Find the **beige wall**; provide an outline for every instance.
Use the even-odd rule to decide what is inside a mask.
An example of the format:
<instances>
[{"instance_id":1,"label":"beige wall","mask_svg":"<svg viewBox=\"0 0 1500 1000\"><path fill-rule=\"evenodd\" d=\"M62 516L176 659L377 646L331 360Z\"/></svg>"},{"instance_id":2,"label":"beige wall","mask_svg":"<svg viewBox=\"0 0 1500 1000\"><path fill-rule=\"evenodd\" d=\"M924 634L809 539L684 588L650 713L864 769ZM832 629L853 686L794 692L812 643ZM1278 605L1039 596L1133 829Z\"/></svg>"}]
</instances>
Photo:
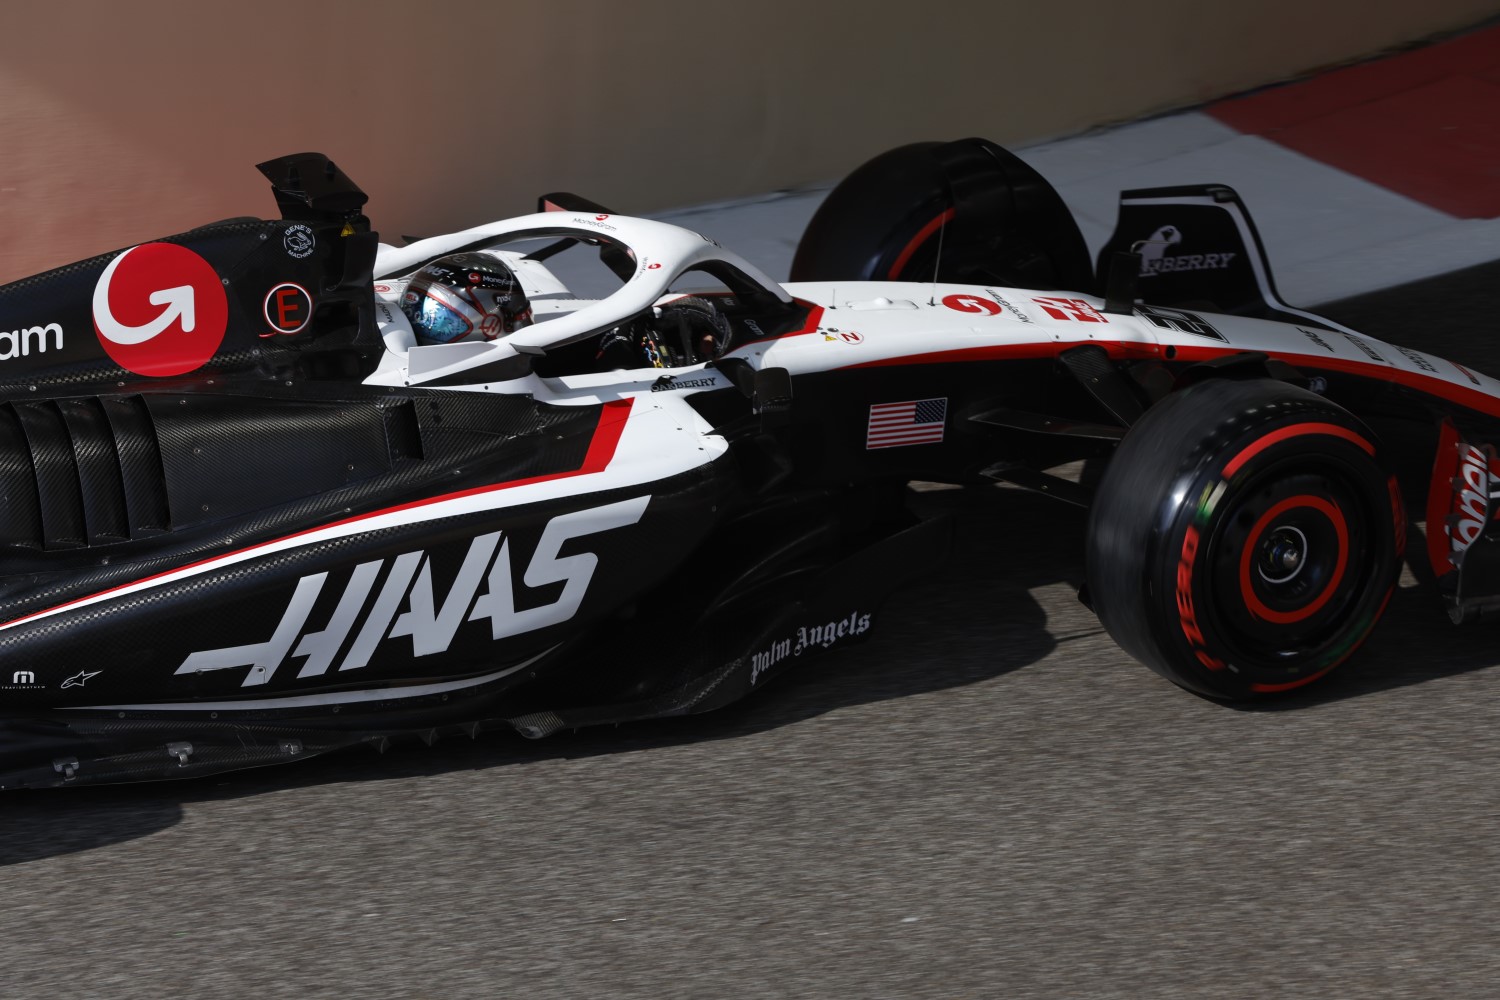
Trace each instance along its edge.
<instances>
[{"instance_id":1,"label":"beige wall","mask_svg":"<svg viewBox=\"0 0 1500 1000\"><path fill-rule=\"evenodd\" d=\"M0 0L0 281L230 215L275 213L254 161L312 148L331 154L371 195L370 216L386 237L444 231L528 210L543 190L571 189L626 211L646 211L835 178L870 154L900 142L975 134L1011 142L1047 137L1223 95L1481 20L1500 11L1498 0L1074 0L990 2L867 0L863 3L553 0L547 2L388 0L55 0L47 4Z\"/></svg>"}]
</instances>

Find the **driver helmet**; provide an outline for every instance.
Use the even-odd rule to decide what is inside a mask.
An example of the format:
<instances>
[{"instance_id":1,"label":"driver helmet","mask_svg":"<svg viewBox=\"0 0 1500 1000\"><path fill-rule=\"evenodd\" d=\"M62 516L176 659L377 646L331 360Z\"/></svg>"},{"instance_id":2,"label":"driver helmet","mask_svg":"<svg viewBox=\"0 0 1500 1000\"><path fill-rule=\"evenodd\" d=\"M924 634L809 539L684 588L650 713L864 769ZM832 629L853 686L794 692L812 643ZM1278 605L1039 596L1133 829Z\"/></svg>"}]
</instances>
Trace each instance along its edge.
<instances>
[{"instance_id":1,"label":"driver helmet","mask_svg":"<svg viewBox=\"0 0 1500 1000\"><path fill-rule=\"evenodd\" d=\"M410 321L418 343L426 345L472 340L494 340L532 323L532 310L517 276L503 261L491 254L474 252L441 257L425 266L412 277L402 297L402 309Z\"/></svg>"}]
</instances>

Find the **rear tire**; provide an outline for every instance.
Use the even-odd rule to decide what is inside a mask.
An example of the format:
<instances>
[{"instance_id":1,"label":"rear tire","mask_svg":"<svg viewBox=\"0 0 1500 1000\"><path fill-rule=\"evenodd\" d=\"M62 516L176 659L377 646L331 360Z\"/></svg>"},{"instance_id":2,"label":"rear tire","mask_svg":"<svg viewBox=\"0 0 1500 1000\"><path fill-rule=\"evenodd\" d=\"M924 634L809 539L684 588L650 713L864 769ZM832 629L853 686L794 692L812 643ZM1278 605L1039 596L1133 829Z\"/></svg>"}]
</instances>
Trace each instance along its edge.
<instances>
[{"instance_id":1,"label":"rear tire","mask_svg":"<svg viewBox=\"0 0 1500 1000\"><path fill-rule=\"evenodd\" d=\"M1046 180L1014 154L987 140L973 138L947 143L916 143L885 152L856 169L827 196L802 235L791 269L792 281L896 280L996 284L1012 287L1090 289L1094 283L1091 256L1069 209Z\"/></svg>"},{"instance_id":2,"label":"rear tire","mask_svg":"<svg viewBox=\"0 0 1500 1000\"><path fill-rule=\"evenodd\" d=\"M1211 380L1174 393L1148 411L1123 440L1100 483L1087 534L1088 585L1099 620L1125 651L1181 686L1216 699L1248 699L1280 694L1316 681L1346 659L1365 640L1383 611L1396 579L1404 536L1404 513L1395 479L1381 470L1376 439L1352 414L1312 393L1278 382Z\"/></svg>"}]
</instances>

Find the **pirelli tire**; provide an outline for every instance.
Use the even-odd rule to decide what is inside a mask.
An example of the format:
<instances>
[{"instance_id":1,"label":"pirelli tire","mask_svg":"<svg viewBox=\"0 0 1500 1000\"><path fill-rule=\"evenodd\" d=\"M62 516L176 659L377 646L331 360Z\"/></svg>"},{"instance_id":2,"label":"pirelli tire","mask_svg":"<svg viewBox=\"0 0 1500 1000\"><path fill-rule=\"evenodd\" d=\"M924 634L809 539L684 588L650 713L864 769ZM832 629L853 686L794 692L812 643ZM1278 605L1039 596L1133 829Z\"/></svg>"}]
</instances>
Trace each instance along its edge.
<instances>
[{"instance_id":1,"label":"pirelli tire","mask_svg":"<svg viewBox=\"0 0 1500 1000\"><path fill-rule=\"evenodd\" d=\"M1311 392L1271 380L1209 380L1175 393L1150 409L1125 437L1100 482L1087 533L1087 580L1094 608L1107 631L1126 652L1177 684L1214 699L1241 700L1281 695L1319 680L1344 661L1365 641L1383 612L1397 578L1404 541L1405 516L1396 480L1383 470L1377 438L1348 412Z\"/></svg>"}]
</instances>

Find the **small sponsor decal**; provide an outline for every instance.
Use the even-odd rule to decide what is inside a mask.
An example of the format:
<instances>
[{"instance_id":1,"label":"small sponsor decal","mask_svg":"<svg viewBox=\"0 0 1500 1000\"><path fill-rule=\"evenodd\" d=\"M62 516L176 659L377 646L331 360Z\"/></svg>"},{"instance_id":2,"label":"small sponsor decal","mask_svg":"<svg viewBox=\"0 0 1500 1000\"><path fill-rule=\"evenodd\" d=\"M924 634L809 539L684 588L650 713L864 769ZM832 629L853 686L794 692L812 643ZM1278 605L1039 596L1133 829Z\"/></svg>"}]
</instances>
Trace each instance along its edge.
<instances>
[{"instance_id":1,"label":"small sponsor decal","mask_svg":"<svg viewBox=\"0 0 1500 1000\"><path fill-rule=\"evenodd\" d=\"M610 216L604 215L598 215L591 219L582 217L573 217L570 221L575 224L601 230L613 232L617 231L617 227L603 222Z\"/></svg>"},{"instance_id":2,"label":"small sponsor decal","mask_svg":"<svg viewBox=\"0 0 1500 1000\"><path fill-rule=\"evenodd\" d=\"M756 684L761 677L775 665L791 658L798 657L811 648L827 649L842 640L860 635L869 630L872 615L856 611L845 618L809 626L799 626L795 634L774 642L764 650L751 654L751 685Z\"/></svg>"},{"instance_id":3,"label":"small sponsor decal","mask_svg":"<svg viewBox=\"0 0 1500 1000\"><path fill-rule=\"evenodd\" d=\"M1312 343L1326 350L1331 353L1336 353L1335 348L1330 344L1319 334L1315 331L1300 327L1296 328Z\"/></svg>"},{"instance_id":4,"label":"small sponsor decal","mask_svg":"<svg viewBox=\"0 0 1500 1000\"><path fill-rule=\"evenodd\" d=\"M1435 575L1445 575L1461 564L1464 554L1481 536L1494 512L1494 502L1500 495L1500 460L1493 445L1473 445L1463 440L1452 422L1446 419L1441 425L1429 492L1427 512L1429 557Z\"/></svg>"},{"instance_id":5,"label":"small sponsor decal","mask_svg":"<svg viewBox=\"0 0 1500 1000\"><path fill-rule=\"evenodd\" d=\"M313 305L311 294L303 286L290 282L275 285L267 294L263 304L263 316L274 334L295 334L307 326L312 317Z\"/></svg>"},{"instance_id":6,"label":"small sponsor decal","mask_svg":"<svg viewBox=\"0 0 1500 1000\"><path fill-rule=\"evenodd\" d=\"M45 689L45 685L37 683L35 672L28 670L16 670L11 675L11 683L7 685L0 685L0 690L12 691L21 690L40 690Z\"/></svg>"},{"instance_id":7,"label":"small sponsor decal","mask_svg":"<svg viewBox=\"0 0 1500 1000\"><path fill-rule=\"evenodd\" d=\"M997 303L1016 320L1023 323L1032 323L1032 318L1023 310L994 289L986 288L986 290L993 299Z\"/></svg>"},{"instance_id":8,"label":"small sponsor decal","mask_svg":"<svg viewBox=\"0 0 1500 1000\"><path fill-rule=\"evenodd\" d=\"M1086 322L1108 323L1107 319L1091 304L1085 300L1056 297L1033 297L1032 302L1039 306L1053 319Z\"/></svg>"},{"instance_id":9,"label":"small sponsor decal","mask_svg":"<svg viewBox=\"0 0 1500 1000\"><path fill-rule=\"evenodd\" d=\"M1362 336L1340 331L1349 342L1372 361L1383 364L1388 363Z\"/></svg>"},{"instance_id":10,"label":"small sponsor decal","mask_svg":"<svg viewBox=\"0 0 1500 1000\"><path fill-rule=\"evenodd\" d=\"M390 284L382 283L376 283L373 288L377 293L388 294L392 292L393 288Z\"/></svg>"},{"instance_id":11,"label":"small sponsor decal","mask_svg":"<svg viewBox=\"0 0 1500 1000\"><path fill-rule=\"evenodd\" d=\"M1200 315L1188 311L1157 306L1142 306L1136 306L1136 313L1159 328L1175 331L1222 341L1228 341L1226 337L1222 334Z\"/></svg>"},{"instance_id":12,"label":"small sponsor decal","mask_svg":"<svg viewBox=\"0 0 1500 1000\"><path fill-rule=\"evenodd\" d=\"M1393 345L1397 351L1418 368L1428 373L1437 374L1438 369L1426 355L1408 348Z\"/></svg>"},{"instance_id":13,"label":"small sponsor decal","mask_svg":"<svg viewBox=\"0 0 1500 1000\"><path fill-rule=\"evenodd\" d=\"M85 686L88 680L102 673L102 670L90 671L84 670L75 675L64 680L59 687L66 689Z\"/></svg>"},{"instance_id":14,"label":"small sponsor decal","mask_svg":"<svg viewBox=\"0 0 1500 1000\"><path fill-rule=\"evenodd\" d=\"M947 398L930 399L870 405L867 423L866 450L914 445L937 444L944 440Z\"/></svg>"},{"instance_id":15,"label":"small sponsor decal","mask_svg":"<svg viewBox=\"0 0 1500 1000\"><path fill-rule=\"evenodd\" d=\"M865 342L863 335L855 331L845 331L834 327L822 328L825 343L835 341L855 345Z\"/></svg>"},{"instance_id":16,"label":"small sponsor decal","mask_svg":"<svg viewBox=\"0 0 1500 1000\"><path fill-rule=\"evenodd\" d=\"M952 294L944 297L940 300L942 305L953 310L973 314L996 315L1001 312L1001 306L997 303L983 297L970 294Z\"/></svg>"},{"instance_id":17,"label":"small sponsor decal","mask_svg":"<svg viewBox=\"0 0 1500 1000\"><path fill-rule=\"evenodd\" d=\"M159 377L181 375L203 366L219 349L227 328L228 305L222 281L208 261L190 249L175 244L151 243L130 248L116 256L104 269L93 291L92 310L95 330L107 354L123 368L140 375Z\"/></svg>"},{"instance_id":18,"label":"small sponsor decal","mask_svg":"<svg viewBox=\"0 0 1500 1000\"><path fill-rule=\"evenodd\" d=\"M285 230L283 236L283 246L286 253L296 259L304 259L310 256L316 249L316 238L311 228L303 224L294 224Z\"/></svg>"},{"instance_id":19,"label":"small sponsor decal","mask_svg":"<svg viewBox=\"0 0 1500 1000\"><path fill-rule=\"evenodd\" d=\"M1453 366L1469 380L1473 385L1477 386L1481 385L1480 380L1470 371L1465 367L1455 362L1450 362Z\"/></svg>"},{"instance_id":20,"label":"small sponsor decal","mask_svg":"<svg viewBox=\"0 0 1500 1000\"><path fill-rule=\"evenodd\" d=\"M37 353L44 353L49 350L60 351L64 345L64 331L60 324L54 322L41 326L25 327L10 331L0 331L0 362Z\"/></svg>"},{"instance_id":21,"label":"small sponsor decal","mask_svg":"<svg viewBox=\"0 0 1500 1000\"><path fill-rule=\"evenodd\" d=\"M1450 538L1452 552L1455 556L1463 552L1477 540L1488 520L1491 501L1494 497L1492 467L1495 462L1495 449L1491 446L1479 447L1460 441L1457 446L1458 466L1456 474L1451 481L1453 494L1450 513L1445 522L1445 528Z\"/></svg>"}]
</instances>

